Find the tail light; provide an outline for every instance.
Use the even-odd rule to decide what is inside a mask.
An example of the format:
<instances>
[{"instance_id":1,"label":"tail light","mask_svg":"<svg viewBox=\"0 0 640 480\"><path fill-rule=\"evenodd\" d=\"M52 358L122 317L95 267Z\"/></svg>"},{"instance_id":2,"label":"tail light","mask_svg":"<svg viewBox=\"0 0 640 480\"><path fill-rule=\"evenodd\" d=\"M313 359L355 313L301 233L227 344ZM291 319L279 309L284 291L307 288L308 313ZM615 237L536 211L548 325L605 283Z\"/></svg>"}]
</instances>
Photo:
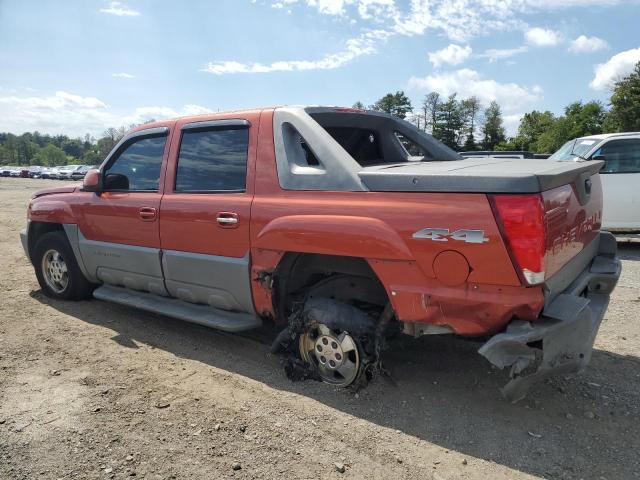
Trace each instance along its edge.
<instances>
[{"instance_id":1,"label":"tail light","mask_svg":"<svg viewBox=\"0 0 640 480\"><path fill-rule=\"evenodd\" d=\"M545 272L546 230L544 214L544 208L541 196L536 194L530 195L495 195L490 198L504 238L513 260L527 284L536 285L545 281Z\"/></svg>"}]
</instances>

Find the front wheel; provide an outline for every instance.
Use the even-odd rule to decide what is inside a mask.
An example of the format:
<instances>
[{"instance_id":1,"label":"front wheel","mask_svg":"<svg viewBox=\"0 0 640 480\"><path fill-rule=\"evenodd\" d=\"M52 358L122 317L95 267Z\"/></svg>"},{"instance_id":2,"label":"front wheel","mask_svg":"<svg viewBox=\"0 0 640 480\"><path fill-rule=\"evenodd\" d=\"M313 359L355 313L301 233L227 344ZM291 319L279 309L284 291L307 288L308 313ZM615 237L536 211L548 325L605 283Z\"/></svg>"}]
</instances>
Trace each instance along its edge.
<instances>
[{"instance_id":1,"label":"front wheel","mask_svg":"<svg viewBox=\"0 0 640 480\"><path fill-rule=\"evenodd\" d=\"M81 272L67 238L63 231L52 231L41 236L35 244L33 255L33 262L37 278L43 292L51 298L69 300L78 300L90 297L94 287Z\"/></svg>"}]
</instances>

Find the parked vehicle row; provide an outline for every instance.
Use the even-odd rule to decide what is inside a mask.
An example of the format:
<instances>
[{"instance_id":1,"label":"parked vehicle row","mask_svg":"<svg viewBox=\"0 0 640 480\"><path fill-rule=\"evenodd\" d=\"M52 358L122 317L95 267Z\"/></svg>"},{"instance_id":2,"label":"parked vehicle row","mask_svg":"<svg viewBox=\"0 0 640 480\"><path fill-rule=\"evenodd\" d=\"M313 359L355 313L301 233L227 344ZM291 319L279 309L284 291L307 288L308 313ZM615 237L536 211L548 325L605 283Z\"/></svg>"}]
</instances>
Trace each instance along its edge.
<instances>
[{"instance_id":1,"label":"parked vehicle row","mask_svg":"<svg viewBox=\"0 0 640 480\"><path fill-rule=\"evenodd\" d=\"M0 167L0 177L33 178L69 180L82 180L88 170L95 167L87 165L66 165L68 166L53 167L31 166L27 167L5 166Z\"/></svg>"},{"instance_id":2,"label":"parked vehicle row","mask_svg":"<svg viewBox=\"0 0 640 480\"><path fill-rule=\"evenodd\" d=\"M548 159L551 154L540 154L521 150L523 151L466 151L460 152L460 155L465 158L501 158L524 159Z\"/></svg>"}]
</instances>

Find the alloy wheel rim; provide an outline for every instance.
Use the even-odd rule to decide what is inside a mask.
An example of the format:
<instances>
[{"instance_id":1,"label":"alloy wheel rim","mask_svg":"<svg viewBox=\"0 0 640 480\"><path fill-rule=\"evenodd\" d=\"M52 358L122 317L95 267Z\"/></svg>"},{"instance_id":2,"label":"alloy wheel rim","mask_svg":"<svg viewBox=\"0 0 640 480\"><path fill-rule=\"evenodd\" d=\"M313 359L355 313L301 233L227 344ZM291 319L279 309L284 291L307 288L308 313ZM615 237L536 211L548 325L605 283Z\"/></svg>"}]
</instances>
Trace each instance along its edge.
<instances>
[{"instance_id":1,"label":"alloy wheel rim","mask_svg":"<svg viewBox=\"0 0 640 480\"><path fill-rule=\"evenodd\" d=\"M69 280L67 264L61 254L56 249L51 249L46 251L42 258L42 272L47 286L56 293L62 293L67 288Z\"/></svg>"},{"instance_id":2,"label":"alloy wheel rim","mask_svg":"<svg viewBox=\"0 0 640 480\"><path fill-rule=\"evenodd\" d=\"M300 336L299 345L301 357L306 362L314 366L320 377L326 383L341 386L347 386L354 382L358 375L360 368L360 358L357 346L354 339L346 331L338 332L334 331L324 324L317 324Z\"/></svg>"}]
</instances>

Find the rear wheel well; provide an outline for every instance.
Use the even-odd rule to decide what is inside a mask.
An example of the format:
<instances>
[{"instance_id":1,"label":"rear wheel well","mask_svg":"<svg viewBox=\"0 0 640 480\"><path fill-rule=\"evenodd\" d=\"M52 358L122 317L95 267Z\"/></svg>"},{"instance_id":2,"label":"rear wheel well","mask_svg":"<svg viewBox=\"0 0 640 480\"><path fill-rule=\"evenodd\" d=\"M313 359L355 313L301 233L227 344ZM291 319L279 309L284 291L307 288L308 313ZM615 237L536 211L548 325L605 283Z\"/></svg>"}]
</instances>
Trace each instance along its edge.
<instances>
[{"instance_id":1,"label":"rear wheel well","mask_svg":"<svg viewBox=\"0 0 640 480\"><path fill-rule=\"evenodd\" d=\"M296 303L301 302L314 295L326 297L352 304L366 310L381 311L388 302L388 297L384 287L366 260L359 257L352 257L289 252L285 254L274 272L274 294L273 298L277 324L285 324Z\"/></svg>"},{"instance_id":2,"label":"rear wheel well","mask_svg":"<svg viewBox=\"0 0 640 480\"><path fill-rule=\"evenodd\" d=\"M58 223L44 222L32 221L29 223L28 238L28 245L29 257L33 262L33 257L34 247L39 238L41 238L44 234L55 231L65 231L62 225Z\"/></svg>"}]
</instances>

